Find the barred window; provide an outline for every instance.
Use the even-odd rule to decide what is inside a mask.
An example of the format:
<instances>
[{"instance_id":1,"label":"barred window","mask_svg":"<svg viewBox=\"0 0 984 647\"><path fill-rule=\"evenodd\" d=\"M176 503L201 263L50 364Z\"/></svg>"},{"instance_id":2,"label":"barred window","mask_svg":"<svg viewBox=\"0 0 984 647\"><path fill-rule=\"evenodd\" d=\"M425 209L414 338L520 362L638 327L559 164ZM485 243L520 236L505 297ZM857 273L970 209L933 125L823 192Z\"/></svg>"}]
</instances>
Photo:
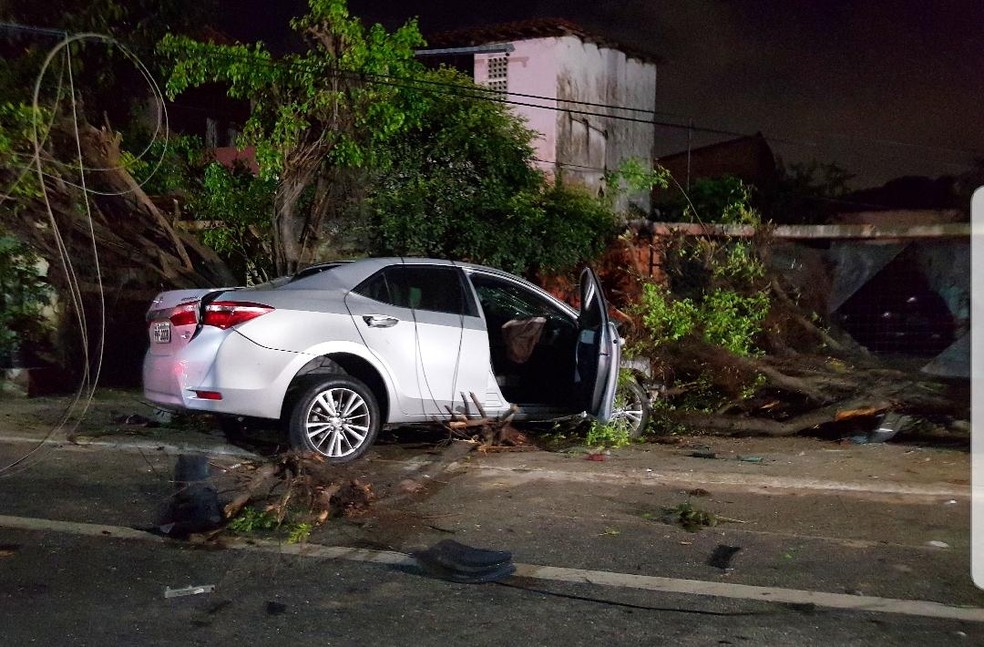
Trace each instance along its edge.
<instances>
[{"instance_id":1,"label":"barred window","mask_svg":"<svg viewBox=\"0 0 984 647\"><path fill-rule=\"evenodd\" d=\"M506 93L508 89L507 70L508 72L508 57L504 56L496 56L488 59L488 79L487 84L490 89L497 92Z\"/></svg>"}]
</instances>

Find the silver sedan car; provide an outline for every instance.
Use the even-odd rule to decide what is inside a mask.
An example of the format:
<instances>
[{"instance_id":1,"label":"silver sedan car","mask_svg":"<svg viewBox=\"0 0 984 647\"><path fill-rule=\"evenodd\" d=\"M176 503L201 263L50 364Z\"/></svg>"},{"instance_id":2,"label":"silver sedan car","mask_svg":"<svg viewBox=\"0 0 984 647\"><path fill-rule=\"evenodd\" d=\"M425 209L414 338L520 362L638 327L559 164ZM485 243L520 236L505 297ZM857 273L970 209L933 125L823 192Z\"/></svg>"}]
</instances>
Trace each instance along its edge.
<instances>
[{"instance_id":1,"label":"silver sedan car","mask_svg":"<svg viewBox=\"0 0 984 647\"><path fill-rule=\"evenodd\" d=\"M620 338L608 317L606 303L595 274L588 268L581 275L579 312L520 277L492 268L443 260L412 258L374 258L348 262L320 264L258 287L168 291L158 295L147 314L150 342L142 370L145 397L166 408L285 421L291 445L298 450L319 452L330 462L347 462L365 454L382 426L446 419L449 411L464 411L474 396L489 416L503 415L516 405L516 418L544 420L584 412L604 422L612 416L620 354Z\"/></svg>"}]
</instances>

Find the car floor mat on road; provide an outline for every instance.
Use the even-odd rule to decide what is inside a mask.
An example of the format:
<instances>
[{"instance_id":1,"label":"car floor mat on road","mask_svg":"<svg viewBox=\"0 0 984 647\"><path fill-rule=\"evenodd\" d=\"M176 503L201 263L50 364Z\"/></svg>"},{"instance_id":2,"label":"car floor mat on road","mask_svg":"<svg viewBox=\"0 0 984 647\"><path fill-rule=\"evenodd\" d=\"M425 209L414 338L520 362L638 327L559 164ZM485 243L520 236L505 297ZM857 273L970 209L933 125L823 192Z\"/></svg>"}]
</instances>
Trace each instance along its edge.
<instances>
[{"instance_id":1,"label":"car floor mat on road","mask_svg":"<svg viewBox=\"0 0 984 647\"><path fill-rule=\"evenodd\" d=\"M442 579L462 583L481 583L499 581L513 574L516 569L510 552L481 549L468 546L452 540L443 540L430 548L413 554L418 563L426 573Z\"/></svg>"}]
</instances>

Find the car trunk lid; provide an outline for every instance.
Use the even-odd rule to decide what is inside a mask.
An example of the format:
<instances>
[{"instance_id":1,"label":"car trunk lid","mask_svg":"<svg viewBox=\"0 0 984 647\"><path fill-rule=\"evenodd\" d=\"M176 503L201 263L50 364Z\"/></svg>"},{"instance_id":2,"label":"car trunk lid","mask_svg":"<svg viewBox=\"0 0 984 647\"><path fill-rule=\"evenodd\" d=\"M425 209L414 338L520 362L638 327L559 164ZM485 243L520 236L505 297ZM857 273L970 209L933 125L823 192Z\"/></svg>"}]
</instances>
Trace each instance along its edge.
<instances>
[{"instance_id":1,"label":"car trunk lid","mask_svg":"<svg viewBox=\"0 0 984 647\"><path fill-rule=\"evenodd\" d=\"M174 354L189 343L200 327L203 309L206 305L230 289L190 289L166 291L157 295L151 304L146 316L151 354L158 356L168 356Z\"/></svg>"}]
</instances>

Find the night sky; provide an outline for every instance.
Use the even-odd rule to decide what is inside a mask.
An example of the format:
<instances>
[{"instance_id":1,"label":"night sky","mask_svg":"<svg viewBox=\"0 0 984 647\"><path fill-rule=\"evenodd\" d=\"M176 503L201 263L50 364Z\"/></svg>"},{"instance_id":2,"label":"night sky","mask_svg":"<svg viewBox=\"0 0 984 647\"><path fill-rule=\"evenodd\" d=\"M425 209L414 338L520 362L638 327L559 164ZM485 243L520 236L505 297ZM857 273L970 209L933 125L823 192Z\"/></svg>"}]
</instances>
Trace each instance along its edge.
<instances>
[{"instance_id":1,"label":"night sky","mask_svg":"<svg viewBox=\"0 0 984 647\"><path fill-rule=\"evenodd\" d=\"M595 32L660 56L665 62L658 68L658 107L664 120L745 133L764 132L776 153L787 161L837 162L856 175L855 187L870 186L901 175L955 175L967 170L974 157L984 157L984 3L979 0L696 0L603 2L584 0L501 0L485 3L452 3L447 0L349 0L352 14L392 27L416 15L424 34L537 17L563 17ZM270 30L307 4L301 0L266 1L249 10L239 6L228 28L241 38L282 42L282 33ZM679 152L687 146L687 130L659 129L657 155ZM693 133L694 146L721 140L723 136Z\"/></svg>"}]
</instances>

